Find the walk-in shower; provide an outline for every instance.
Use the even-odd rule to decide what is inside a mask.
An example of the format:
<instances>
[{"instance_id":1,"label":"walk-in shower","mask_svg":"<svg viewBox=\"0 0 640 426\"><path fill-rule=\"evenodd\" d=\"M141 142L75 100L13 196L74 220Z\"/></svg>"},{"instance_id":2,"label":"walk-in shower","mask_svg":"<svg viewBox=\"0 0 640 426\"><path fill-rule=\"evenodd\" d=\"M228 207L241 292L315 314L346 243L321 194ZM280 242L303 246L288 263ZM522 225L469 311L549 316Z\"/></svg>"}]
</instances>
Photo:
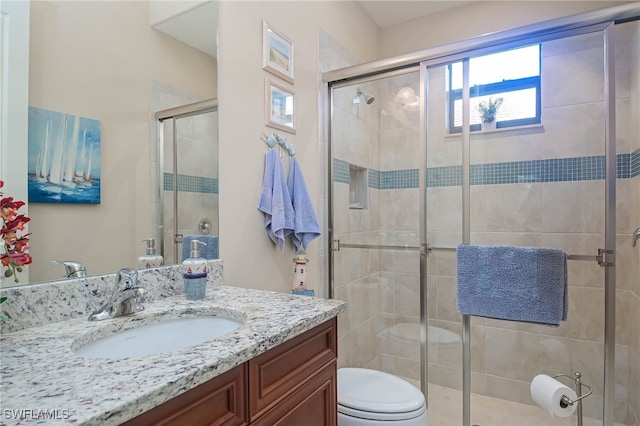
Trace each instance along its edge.
<instances>
[{"instance_id":1,"label":"walk-in shower","mask_svg":"<svg viewBox=\"0 0 640 426\"><path fill-rule=\"evenodd\" d=\"M329 91L329 187L330 275L332 296L347 301L347 312L340 317L340 367L376 368L413 381L428 397L431 424L552 425L550 416L533 403L528 390L535 374L579 373L594 391L584 402L585 424L637 425L640 413L639 281L640 259L633 252L631 236L639 221L640 166L640 130L632 117L640 108L639 47L640 21L625 18L640 16L640 9L636 4L497 34L405 56L325 73ZM459 315L456 304L456 247L460 244L499 245L560 248L569 254L569 318L559 328ZM480 58L534 45L540 72L498 80L478 83L486 92L471 91ZM481 131L474 106L485 96L501 96L531 105L525 114L510 108L498 121L497 130ZM377 96L371 108L354 108L350 101L359 89ZM417 102L399 102L401 89L410 88L417 96Z\"/></svg>"}]
</instances>

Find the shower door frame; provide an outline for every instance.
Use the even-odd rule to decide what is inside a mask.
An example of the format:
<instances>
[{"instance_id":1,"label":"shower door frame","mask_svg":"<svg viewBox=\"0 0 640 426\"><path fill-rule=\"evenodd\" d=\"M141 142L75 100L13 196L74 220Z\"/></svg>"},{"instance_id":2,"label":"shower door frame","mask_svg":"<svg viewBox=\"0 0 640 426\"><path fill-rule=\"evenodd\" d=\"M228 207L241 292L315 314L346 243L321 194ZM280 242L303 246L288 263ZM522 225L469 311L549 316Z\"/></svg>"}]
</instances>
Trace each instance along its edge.
<instances>
[{"instance_id":1,"label":"shower door frame","mask_svg":"<svg viewBox=\"0 0 640 426\"><path fill-rule=\"evenodd\" d=\"M173 151L172 166L173 202L174 224L174 254L176 262L179 262L178 251L178 243L183 241L176 241L181 238L178 233L178 189L177 130L177 120L188 117L195 116L218 111L218 102L216 98L206 100L159 111L153 115L156 120L158 147L157 158L158 164L156 176L156 199L160 200L156 213L156 219L155 234L158 252L161 256L165 256L164 237L164 178L163 180L164 152L165 141L164 138L164 127L165 121L170 120L173 126L172 141Z\"/></svg>"},{"instance_id":2,"label":"shower door frame","mask_svg":"<svg viewBox=\"0 0 640 426\"><path fill-rule=\"evenodd\" d=\"M615 71L614 66L615 52L612 35L612 29L616 22L640 18L640 4L629 4L530 25L396 57L331 71L324 74L323 81L327 84L328 110L328 218L329 298L334 296L334 284L333 251L340 248L335 246L333 227L333 156L331 130L333 119L333 88L351 85L355 82L382 78L390 73L400 73L420 65L420 138L424 143L424 153L420 161L425 163L420 169L420 248L421 388L428 402L426 305L426 257L428 253L426 238L426 184L425 180L427 135L426 120L426 89L425 80L427 67L457 59L461 60L480 53L576 35L602 31L603 35L604 59L605 173L605 248L600 260L605 268L605 292L603 425L612 426L614 421L615 387L615 356L616 286L615 277L616 177L615 102ZM464 315L462 323L463 331L463 426L470 426L471 395L470 376L470 316ZM468 243L470 232L469 220L470 168L468 123L463 122L463 243ZM463 99L463 119L469 120L468 90ZM598 256L577 256L576 260L596 260Z\"/></svg>"}]
</instances>

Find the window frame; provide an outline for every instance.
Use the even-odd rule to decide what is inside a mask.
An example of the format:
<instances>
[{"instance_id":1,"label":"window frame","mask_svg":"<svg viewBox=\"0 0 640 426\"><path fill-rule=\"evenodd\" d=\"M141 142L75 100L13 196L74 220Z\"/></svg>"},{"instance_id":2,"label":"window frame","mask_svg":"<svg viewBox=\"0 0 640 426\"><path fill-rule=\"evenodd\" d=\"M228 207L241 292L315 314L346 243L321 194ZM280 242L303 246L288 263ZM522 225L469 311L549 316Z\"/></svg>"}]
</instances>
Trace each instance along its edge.
<instances>
[{"instance_id":1,"label":"window frame","mask_svg":"<svg viewBox=\"0 0 640 426\"><path fill-rule=\"evenodd\" d=\"M539 68L538 75L519 79L505 80L498 82L480 85L475 85L469 88L470 98L500 94L519 90L535 88L536 92L536 113L535 117L519 119L496 121L496 128L506 128L523 126L537 124L541 124L541 88L542 66L542 44L538 42L539 48L539 55L538 62ZM455 127L455 102L462 99L463 89L452 89L452 67L454 63L448 63L447 68L448 76L447 80L448 102L448 134L456 134L462 132L462 125ZM470 131L481 131L481 124L470 124ZM499 51L492 53L499 53Z\"/></svg>"}]
</instances>

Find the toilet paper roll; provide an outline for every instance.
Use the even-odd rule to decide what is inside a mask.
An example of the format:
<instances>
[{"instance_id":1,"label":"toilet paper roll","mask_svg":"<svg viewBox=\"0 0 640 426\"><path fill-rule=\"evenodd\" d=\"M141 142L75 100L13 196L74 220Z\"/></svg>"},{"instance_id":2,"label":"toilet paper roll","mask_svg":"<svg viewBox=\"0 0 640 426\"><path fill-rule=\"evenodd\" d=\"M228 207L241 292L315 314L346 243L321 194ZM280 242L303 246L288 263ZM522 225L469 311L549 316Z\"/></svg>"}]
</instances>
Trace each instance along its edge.
<instances>
[{"instance_id":1,"label":"toilet paper roll","mask_svg":"<svg viewBox=\"0 0 640 426\"><path fill-rule=\"evenodd\" d=\"M566 417L570 416L575 412L577 404L569 405L563 408L561 405L561 400L563 395L574 401L577 397L575 391L557 380L545 374L539 374L532 380L530 388L531 395L534 401L541 407L551 414L551 416Z\"/></svg>"}]
</instances>

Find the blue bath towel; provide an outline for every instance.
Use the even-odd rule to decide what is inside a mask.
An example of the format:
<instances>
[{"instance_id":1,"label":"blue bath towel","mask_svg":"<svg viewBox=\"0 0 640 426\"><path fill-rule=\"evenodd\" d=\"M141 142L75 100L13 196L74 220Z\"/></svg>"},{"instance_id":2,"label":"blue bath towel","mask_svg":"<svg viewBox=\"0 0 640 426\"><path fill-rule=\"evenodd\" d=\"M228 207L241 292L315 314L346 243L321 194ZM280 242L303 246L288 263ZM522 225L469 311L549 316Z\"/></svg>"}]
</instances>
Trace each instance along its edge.
<instances>
[{"instance_id":1,"label":"blue bath towel","mask_svg":"<svg viewBox=\"0 0 640 426\"><path fill-rule=\"evenodd\" d=\"M294 214L290 196L285 178L285 173L279 158L278 152L274 149L270 149L265 156L265 167L262 190L258 206L259 210L264 213L266 231L271 239L281 251L283 251L286 237L293 232L294 222Z\"/></svg>"},{"instance_id":2,"label":"blue bath towel","mask_svg":"<svg viewBox=\"0 0 640 426\"><path fill-rule=\"evenodd\" d=\"M218 250L218 236L206 235L188 235L184 236L182 246L182 260L186 259L190 257L190 245L192 240L198 240L206 244L206 246L200 245L201 257L207 259L219 259Z\"/></svg>"},{"instance_id":3,"label":"blue bath towel","mask_svg":"<svg viewBox=\"0 0 640 426\"><path fill-rule=\"evenodd\" d=\"M459 245L457 251L457 295L458 311L462 314L558 326L560 321L567 319L568 301L567 256L564 251L555 249L499 246L483 246Z\"/></svg>"},{"instance_id":4,"label":"blue bath towel","mask_svg":"<svg viewBox=\"0 0 640 426\"><path fill-rule=\"evenodd\" d=\"M288 185L290 197L292 201L294 213L294 231L291 238L297 250L306 249L310 242L321 235L320 226L313 207L301 169L295 157L292 157L290 161L290 167L288 179Z\"/></svg>"}]
</instances>

